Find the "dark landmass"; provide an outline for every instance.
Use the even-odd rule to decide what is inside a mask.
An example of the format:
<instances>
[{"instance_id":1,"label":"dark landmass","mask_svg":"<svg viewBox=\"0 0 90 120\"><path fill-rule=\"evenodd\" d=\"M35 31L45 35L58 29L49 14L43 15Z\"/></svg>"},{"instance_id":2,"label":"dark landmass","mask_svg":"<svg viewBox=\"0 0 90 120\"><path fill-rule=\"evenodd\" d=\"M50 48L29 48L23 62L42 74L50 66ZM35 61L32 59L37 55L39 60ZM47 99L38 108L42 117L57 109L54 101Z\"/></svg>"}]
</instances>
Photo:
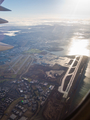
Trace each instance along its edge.
<instances>
[{"instance_id":1,"label":"dark landmass","mask_svg":"<svg viewBox=\"0 0 90 120\"><path fill-rule=\"evenodd\" d=\"M47 54L47 51L42 51L38 54L45 55Z\"/></svg>"},{"instance_id":2,"label":"dark landmass","mask_svg":"<svg viewBox=\"0 0 90 120\"><path fill-rule=\"evenodd\" d=\"M51 52L59 51L63 51L65 49L57 47L51 47L53 48L49 48L45 49Z\"/></svg>"},{"instance_id":3,"label":"dark landmass","mask_svg":"<svg viewBox=\"0 0 90 120\"><path fill-rule=\"evenodd\" d=\"M40 65L36 64L32 66L31 66L27 73L22 77L26 77L32 79L38 79L42 81L40 82L44 81L53 82L53 84L57 84L60 83L60 78L62 78L62 76L66 73L67 69L66 67L61 66L57 64L56 64L53 66L52 67L48 65L42 66L44 65ZM49 70L64 70L63 74L55 76L55 78L48 77L46 74L47 71L51 71Z\"/></svg>"}]
</instances>

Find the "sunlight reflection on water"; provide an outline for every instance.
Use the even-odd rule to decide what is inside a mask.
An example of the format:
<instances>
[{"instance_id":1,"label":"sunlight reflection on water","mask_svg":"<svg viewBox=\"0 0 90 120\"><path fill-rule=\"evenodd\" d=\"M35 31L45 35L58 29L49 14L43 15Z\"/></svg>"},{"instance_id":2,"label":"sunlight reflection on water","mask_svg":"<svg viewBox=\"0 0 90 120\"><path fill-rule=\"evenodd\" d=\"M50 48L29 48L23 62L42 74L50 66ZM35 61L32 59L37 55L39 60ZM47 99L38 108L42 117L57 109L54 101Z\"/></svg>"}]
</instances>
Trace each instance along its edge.
<instances>
[{"instance_id":1,"label":"sunlight reflection on water","mask_svg":"<svg viewBox=\"0 0 90 120\"><path fill-rule=\"evenodd\" d=\"M89 56L89 52L90 50L87 48L89 44L89 40L87 39L81 39L83 40L79 39L72 39L71 43L70 44L69 51L68 55L84 55Z\"/></svg>"}]
</instances>

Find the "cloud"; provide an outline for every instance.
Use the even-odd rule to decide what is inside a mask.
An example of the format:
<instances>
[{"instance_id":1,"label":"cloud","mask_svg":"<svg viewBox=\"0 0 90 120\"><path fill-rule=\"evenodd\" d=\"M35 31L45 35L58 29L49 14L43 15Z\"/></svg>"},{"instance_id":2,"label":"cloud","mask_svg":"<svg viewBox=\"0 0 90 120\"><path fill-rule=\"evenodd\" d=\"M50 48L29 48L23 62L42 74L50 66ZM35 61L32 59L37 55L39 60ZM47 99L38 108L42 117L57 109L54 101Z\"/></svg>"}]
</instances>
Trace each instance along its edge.
<instances>
[{"instance_id":1,"label":"cloud","mask_svg":"<svg viewBox=\"0 0 90 120\"><path fill-rule=\"evenodd\" d=\"M5 34L3 35L12 36L16 36L16 33L20 32L18 31L8 31L3 33Z\"/></svg>"}]
</instances>

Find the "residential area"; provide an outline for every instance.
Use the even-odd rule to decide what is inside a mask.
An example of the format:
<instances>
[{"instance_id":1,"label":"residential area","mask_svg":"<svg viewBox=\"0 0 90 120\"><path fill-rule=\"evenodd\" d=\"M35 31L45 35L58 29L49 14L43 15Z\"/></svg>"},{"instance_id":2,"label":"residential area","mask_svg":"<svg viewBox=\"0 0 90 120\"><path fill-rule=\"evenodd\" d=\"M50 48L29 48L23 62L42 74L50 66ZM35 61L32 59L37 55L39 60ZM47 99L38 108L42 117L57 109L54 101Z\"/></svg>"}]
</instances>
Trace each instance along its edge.
<instances>
[{"instance_id":1,"label":"residential area","mask_svg":"<svg viewBox=\"0 0 90 120\"><path fill-rule=\"evenodd\" d=\"M34 115L38 113L40 109L44 104L54 87L53 85L49 84L46 82L39 82L39 80L33 80L30 82L29 82L26 80L16 80L14 81L0 84L0 119L3 120L5 118L7 118L9 120L27 120L28 118L32 118Z\"/></svg>"}]
</instances>

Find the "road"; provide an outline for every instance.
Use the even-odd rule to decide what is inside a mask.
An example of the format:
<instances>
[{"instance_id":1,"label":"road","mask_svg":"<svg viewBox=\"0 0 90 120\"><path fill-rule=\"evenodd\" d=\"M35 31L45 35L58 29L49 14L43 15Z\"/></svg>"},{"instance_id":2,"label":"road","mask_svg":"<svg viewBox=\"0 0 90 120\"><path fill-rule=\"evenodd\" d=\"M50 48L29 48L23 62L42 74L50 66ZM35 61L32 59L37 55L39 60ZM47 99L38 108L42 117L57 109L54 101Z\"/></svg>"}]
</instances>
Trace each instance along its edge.
<instances>
[{"instance_id":1,"label":"road","mask_svg":"<svg viewBox=\"0 0 90 120\"><path fill-rule=\"evenodd\" d=\"M72 87L73 82L77 73L79 67L82 60L83 56L80 56L79 60L77 60L77 57L79 56L76 56L73 61L65 75L62 81L61 86L59 86L58 91L64 94L63 98L64 97L67 98L69 92L71 87ZM66 78L68 77L66 76L70 76L71 75L70 81L69 82L67 86L65 91L63 90ZM70 73L70 70L73 68L75 68L74 72ZM77 65L75 66L74 67L75 61L77 61Z\"/></svg>"}]
</instances>

